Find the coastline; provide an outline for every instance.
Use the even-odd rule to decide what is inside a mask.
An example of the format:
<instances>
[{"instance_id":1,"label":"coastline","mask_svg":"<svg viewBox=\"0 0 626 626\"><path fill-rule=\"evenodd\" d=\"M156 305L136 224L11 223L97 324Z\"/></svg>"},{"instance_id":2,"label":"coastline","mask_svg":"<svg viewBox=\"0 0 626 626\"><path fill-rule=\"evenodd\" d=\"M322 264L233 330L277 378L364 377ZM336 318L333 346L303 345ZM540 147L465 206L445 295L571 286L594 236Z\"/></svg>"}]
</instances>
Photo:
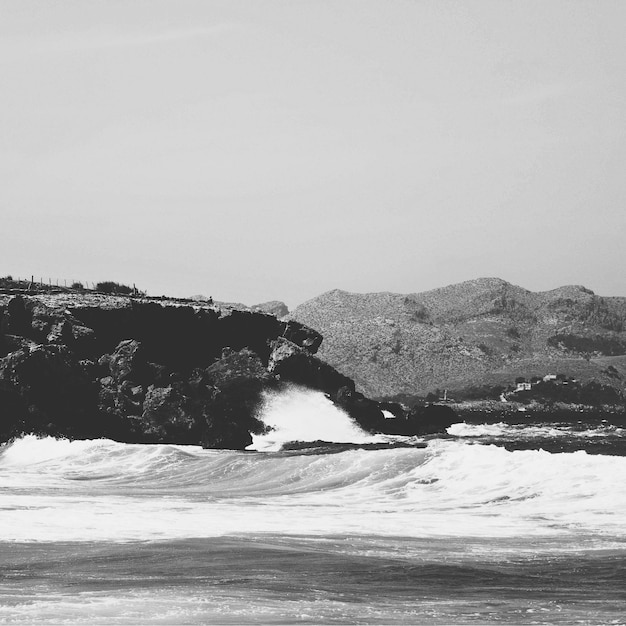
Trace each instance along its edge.
<instances>
[{"instance_id":1,"label":"coastline","mask_svg":"<svg viewBox=\"0 0 626 626\"><path fill-rule=\"evenodd\" d=\"M252 435L263 433L266 427L257 417L265 393L294 385L321 392L367 432L412 435L444 431L457 417L448 407L422 407L410 412L397 403L379 403L358 392L354 381L315 356L323 336L303 324L259 311L202 301L97 293L64 292L28 294L0 293L0 404L5 418L0 425L0 439L4 441L27 433L75 438L107 437L121 442L199 444L209 448L244 449L252 443ZM384 410L395 416L386 420Z\"/></svg>"}]
</instances>

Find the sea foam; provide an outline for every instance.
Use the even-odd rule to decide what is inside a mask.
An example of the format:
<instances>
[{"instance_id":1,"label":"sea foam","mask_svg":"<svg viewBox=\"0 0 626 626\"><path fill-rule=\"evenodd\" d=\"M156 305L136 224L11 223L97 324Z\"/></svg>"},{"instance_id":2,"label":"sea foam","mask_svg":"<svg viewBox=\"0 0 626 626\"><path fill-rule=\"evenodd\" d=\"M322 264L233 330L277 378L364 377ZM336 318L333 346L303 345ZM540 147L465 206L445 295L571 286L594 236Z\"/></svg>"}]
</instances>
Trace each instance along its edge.
<instances>
[{"instance_id":1,"label":"sea foam","mask_svg":"<svg viewBox=\"0 0 626 626\"><path fill-rule=\"evenodd\" d=\"M347 413L336 406L321 392L311 390L296 386L292 386L278 392L265 392L259 417L270 429L267 434L254 436L253 442L248 449L263 451L279 450L285 443L296 441L304 442L323 441L337 443L371 443L385 441L384 437L371 435L363 430L349 417Z\"/></svg>"},{"instance_id":2,"label":"sea foam","mask_svg":"<svg viewBox=\"0 0 626 626\"><path fill-rule=\"evenodd\" d=\"M0 500L3 540L14 541L125 541L209 537L237 534L324 535L429 537L454 536L524 537L581 536L589 533L626 539L624 516L626 508L626 457L591 455L584 452L553 454L539 450L509 451L501 447L456 441L432 440L426 448L351 450L333 454L263 453L204 450L196 446L122 444L105 440L74 442L26 437L0 449Z\"/></svg>"}]
</instances>

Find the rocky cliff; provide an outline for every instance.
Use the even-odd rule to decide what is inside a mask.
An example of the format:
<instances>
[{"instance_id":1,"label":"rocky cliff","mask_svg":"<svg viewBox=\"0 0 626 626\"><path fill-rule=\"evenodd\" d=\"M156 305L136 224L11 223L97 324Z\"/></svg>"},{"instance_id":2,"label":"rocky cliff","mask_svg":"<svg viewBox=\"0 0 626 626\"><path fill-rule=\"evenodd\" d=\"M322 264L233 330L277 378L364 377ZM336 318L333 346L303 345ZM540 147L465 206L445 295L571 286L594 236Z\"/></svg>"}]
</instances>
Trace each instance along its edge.
<instances>
[{"instance_id":1,"label":"rocky cliff","mask_svg":"<svg viewBox=\"0 0 626 626\"><path fill-rule=\"evenodd\" d=\"M374 397L402 394L424 394L437 388L458 389L479 385L512 382L518 376L528 377L561 372L582 380L594 380L623 389L626 376L626 298L601 297L582 286L566 286L551 291L535 293L496 278L483 278L421 293L407 294L382 293L358 294L337 290L326 293L297 307L290 318L317 329L325 337L319 356L355 380L358 390Z\"/></svg>"},{"instance_id":2,"label":"rocky cliff","mask_svg":"<svg viewBox=\"0 0 626 626\"><path fill-rule=\"evenodd\" d=\"M0 441L26 432L81 438L107 437L126 442L158 442L200 444L206 447L242 449L252 442L251 434L265 430L258 411L265 390L295 383L324 392L362 426L373 432L398 432L413 434L440 429L452 422L454 416L444 407L429 407L407 415L398 405L380 405L356 391L354 382L315 355L323 339L318 332L294 320L285 321L259 311L241 310L208 302L188 302L84 293L28 294L0 293ZM395 418L385 419L382 408L397 413Z\"/></svg>"}]
</instances>

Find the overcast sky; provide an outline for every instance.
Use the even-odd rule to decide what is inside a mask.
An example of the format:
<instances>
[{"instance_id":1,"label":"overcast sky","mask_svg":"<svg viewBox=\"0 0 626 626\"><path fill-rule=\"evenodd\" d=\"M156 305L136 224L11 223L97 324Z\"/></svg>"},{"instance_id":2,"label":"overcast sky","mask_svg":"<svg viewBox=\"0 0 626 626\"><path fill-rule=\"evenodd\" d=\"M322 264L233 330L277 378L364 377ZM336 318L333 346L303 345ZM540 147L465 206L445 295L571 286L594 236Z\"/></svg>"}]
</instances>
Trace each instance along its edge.
<instances>
[{"instance_id":1,"label":"overcast sky","mask_svg":"<svg viewBox=\"0 0 626 626\"><path fill-rule=\"evenodd\" d=\"M415 292L483 276L496 276L535 291L581 283L602 295L626 295L626 1L551 1L253 0L57 0L0 0L0 249L0 274L133 283L154 295L211 295L216 299L250 304L278 298L292 306L328 290Z\"/></svg>"}]
</instances>

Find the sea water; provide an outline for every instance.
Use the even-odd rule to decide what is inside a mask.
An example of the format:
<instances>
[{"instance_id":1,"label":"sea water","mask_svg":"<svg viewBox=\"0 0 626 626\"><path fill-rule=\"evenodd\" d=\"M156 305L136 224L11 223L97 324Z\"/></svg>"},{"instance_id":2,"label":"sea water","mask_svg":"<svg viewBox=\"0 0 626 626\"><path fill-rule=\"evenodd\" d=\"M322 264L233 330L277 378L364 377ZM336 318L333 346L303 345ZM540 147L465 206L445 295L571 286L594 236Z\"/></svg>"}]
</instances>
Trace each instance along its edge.
<instances>
[{"instance_id":1,"label":"sea water","mask_svg":"<svg viewBox=\"0 0 626 626\"><path fill-rule=\"evenodd\" d=\"M483 624L621 624L626 622L626 465L624 429L610 424L454 424L444 436L419 439L367 435L320 393L296 389L267 396L261 418L274 429L254 441L251 451L209 451L193 446L120 444L109 440L71 441L26 436L0 449L0 622L31 624L327 624ZM299 450L283 450L284 443L295 440L317 442ZM384 442L406 445L384 449Z\"/></svg>"}]
</instances>

